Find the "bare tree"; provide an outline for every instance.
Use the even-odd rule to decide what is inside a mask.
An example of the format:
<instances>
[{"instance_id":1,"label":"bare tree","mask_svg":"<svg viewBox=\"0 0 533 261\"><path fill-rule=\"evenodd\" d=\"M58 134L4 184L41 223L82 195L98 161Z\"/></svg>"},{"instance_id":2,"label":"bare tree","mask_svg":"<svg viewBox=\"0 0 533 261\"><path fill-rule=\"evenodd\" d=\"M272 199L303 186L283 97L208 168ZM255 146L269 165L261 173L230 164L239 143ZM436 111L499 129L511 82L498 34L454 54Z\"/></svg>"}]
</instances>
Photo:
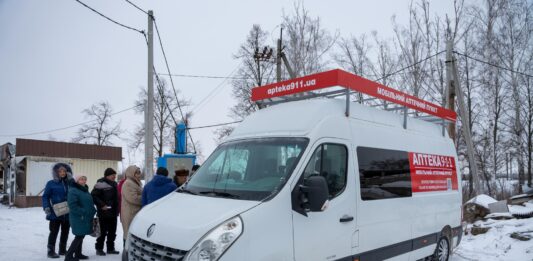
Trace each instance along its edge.
<instances>
[{"instance_id":1,"label":"bare tree","mask_svg":"<svg viewBox=\"0 0 533 261\"><path fill-rule=\"evenodd\" d=\"M313 18L305 8L302 2L295 2L293 13L289 14L284 13L282 18L285 31L288 39L284 43L284 51L287 55L290 64L294 72L298 76L302 76L318 72L325 70L327 63L327 55L335 43L338 37L338 33L332 36L327 30L323 28L319 17Z\"/></svg>"},{"instance_id":2,"label":"bare tree","mask_svg":"<svg viewBox=\"0 0 533 261\"><path fill-rule=\"evenodd\" d=\"M234 98L237 100L237 104L231 108L230 116L236 120L240 120L258 109L256 104L251 101L251 88L268 84L274 81L273 73L274 69L273 61L257 59L253 55L268 46L268 32L263 30L260 25L253 25L244 43L239 48L234 58L241 61L241 65L238 69L235 79L232 81Z\"/></svg>"},{"instance_id":3,"label":"bare tree","mask_svg":"<svg viewBox=\"0 0 533 261\"><path fill-rule=\"evenodd\" d=\"M496 41L499 47L495 52L498 57L499 63L510 69L503 78L507 87L512 92L508 113L507 112L508 120L507 125L511 133L510 143L514 149L514 154L516 155L518 163L519 183L524 185L525 167L524 161L525 149L523 142L524 126L522 122L522 112L521 108L523 103L522 94L520 90L520 76L514 71L523 71L527 69L528 56L526 52L531 51L531 45L530 34L532 29L529 21L531 12L526 9L531 8L527 1L519 0L504 1L499 7L500 11L500 16L496 25L497 27Z\"/></svg>"},{"instance_id":4,"label":"bare tree","mask_svg":"<svg viewBox=\"0 0 533 261\"><path fill-rule=\"evenodd\" d=\"M369 52L372 47L368 42L365 35L363 34L358 38L353 36L349 38L343 38L338 42L338 46L339 52L333 56L333 57L337 64L348 71L363 77L369 77L369 73L372 71L373 67L372 63L369 57ZM358 100L361 104L363 101L363 96L360 92L356 95Z\"/></svg>"},{"instance_id":5,"label":"bare tree","mask_svg":"<svg viewBox=\"0 0 533 261\"><path fill-rule=\"evenodd\" d=\"M77 135L73 140L75 142L82 142L94 144L101 146L104 145L112 145L111 140L114 137L118 137L121 132L120 123L115 124L111 122L112 114L112 106L106 101L102 101L92 105L91 107L82 111L85 117L92 120L91 122L84 125L78 130Z\"/></svg>"},{"instance_id":6,"label":"bare tree","mask_svg":"<svg viewBox=\"0 0 533 261\"><path fill-rule=\"evenodd\" d=\"M236 120L241 120L245 117L258 109L257 104L251 101L251 92L252 88L270 83L274 81L273 70L274 72L274 65L271 60L256 57L255 54L262 51L266 46L268 50L269 43L267 41L269 36L268 32L263 30L260 25L254 24L249 32L245 42L239 48L234 58L241 62L239 67L232 82L232 90L236 103L230 110L229 116ZM233 126L224 126L214 131L215 136L215 140L218 144L225 138L230 135L233 130Z\"/></svg>"},{"instance_id":7,"label":"bare tree","mask_svg":"<svg viewBox=\"0 0 533 261\"><path fill-rule=\"evenodd\" d=\"M161 157L165 151L169 152L173 152L174 146L176 124L182 121L179 109L179 105L183 111L190 105L189 101L182 97L179 97L179 104L176 99L172 90L167 85L166 81L163 79L159 80L157 77L156 82L156 89L154 93L154 148L156 156ZM144 142L145 130L144 121L136 127L132 135L130 142L130 148L134 150L138 149ZM144 115L145 107L147 96L146 89L142 88L139 93L138 100L135 101L136 108L136 112ZM192 115L189 112L184 115L186 123Z\"/></svg>"}]
</instances>

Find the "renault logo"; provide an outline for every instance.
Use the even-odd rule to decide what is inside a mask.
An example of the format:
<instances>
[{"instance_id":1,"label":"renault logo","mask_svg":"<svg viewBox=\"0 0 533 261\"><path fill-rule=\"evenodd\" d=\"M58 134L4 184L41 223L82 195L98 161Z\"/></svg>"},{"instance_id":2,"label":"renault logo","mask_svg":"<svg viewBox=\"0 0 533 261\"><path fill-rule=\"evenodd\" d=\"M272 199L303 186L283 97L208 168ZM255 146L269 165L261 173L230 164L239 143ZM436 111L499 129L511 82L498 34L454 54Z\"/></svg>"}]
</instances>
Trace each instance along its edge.
<instances>
[{"instance_id":1,"label":"renault logo","mask_svg":"<svg viewBox=\"0 0 533 261\"><path fill-rule=\"evenodd\" d=\"M153 233L155 229L155 224L153 224L148 228L147 233L147 237L150 237Z\"/></svg>"}]
</instances>

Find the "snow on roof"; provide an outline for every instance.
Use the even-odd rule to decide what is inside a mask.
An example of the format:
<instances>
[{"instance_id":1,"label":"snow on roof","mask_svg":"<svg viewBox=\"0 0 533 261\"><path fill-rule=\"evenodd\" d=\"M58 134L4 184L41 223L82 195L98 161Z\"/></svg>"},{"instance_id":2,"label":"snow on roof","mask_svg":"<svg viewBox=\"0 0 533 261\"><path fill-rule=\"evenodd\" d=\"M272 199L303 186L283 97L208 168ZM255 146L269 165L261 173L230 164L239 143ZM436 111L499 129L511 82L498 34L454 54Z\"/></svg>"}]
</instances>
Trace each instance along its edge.
<instances>
[{"instance_id":1,"label":"snow on roof","mask_svg":"<svg viewBox=\"0 0 533 261\"><path fill-rule=\"evenodd\" d=\"M518 205L509 205L509 212L514 215L528 215L532 213L533 213L533 203L526 202L525 204L524 202L524 206Z\"/></svg>"},{"instance_id":2,"label":"snow on roof","mask_svg":"<svg viewBox=\"0 0 533 261\"><path fill-rule=\"evenodd\" d=\"M465 203L467 204L469 203L478 205L483 207L487 209L489 209L489 204L497 202L498 201L489 196L484 194L481 194L471 199L467 202Z\"/></svg>"}]
</instances>

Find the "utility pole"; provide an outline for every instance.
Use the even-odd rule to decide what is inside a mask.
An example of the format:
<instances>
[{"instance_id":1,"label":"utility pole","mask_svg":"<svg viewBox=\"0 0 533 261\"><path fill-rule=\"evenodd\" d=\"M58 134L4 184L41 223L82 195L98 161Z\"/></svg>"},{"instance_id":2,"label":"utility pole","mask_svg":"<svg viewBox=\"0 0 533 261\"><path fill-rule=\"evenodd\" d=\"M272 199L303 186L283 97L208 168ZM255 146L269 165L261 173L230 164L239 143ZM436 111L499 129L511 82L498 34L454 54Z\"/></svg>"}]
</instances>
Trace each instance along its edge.
<instances>
[{"instance_id":1,"label":"utility pole","mask_svg":"<svg viewBox=\"0 0 533 261\"><path fill-rule=\"evenodd\" d=\"M467 152L469 164L469 170L473 181L476 194L482 193L482 189L476 160L469 122L469 116L466 110L463 93L460 86L457 70L456 60L453 55L453 42L449 39L446 46L447 48L447 56L446 65L448 93L447 98L447 102L448 108L453 110L455 107L454 105L455 95L457 95L457 100L459 109L458 111L461 119L463 135L464 135L467 147ZM455 124L449 124L454 127L449 129L449 135L455 140Z\"/></svg>"},{"instance_id":2,"label":"utility pole","mask_svg":"<svg viewBox=\"0 0 533 261\"><path fill-rule=\"evenodd\" d=\"M279 82L281 81L281 75L282 49L282 38L283 26L281 26L280 31L280 37L277 41L277 46L276 65L276 81Z\"/></svg>"},{"instance_id":3,"label":"utility pole","mask_svg":"<svg viewBox=\"0 0 533 261\"><path fill-rule=\"evenodd\" d=\"M452 41L447 41L446 46L446 71L447 89L446 104L448 109L455 111L455 101L456 93L454 88L452 63L453 57L452 53L453 45ZM453 141L457 147L456 132L456 123L451 121L448 125L448 132L449 136Z\"/></svg>"},{"instance_id":4,"label":"utility pole","mask_svg":"<svg viewBox=\"0 0 533 261\"><path fill-rule=\"evenodd\" d=\"M149 9L148 14L148 28L147 32L148 46L148 82L147 86L148 90L147 93L148 97L147 98L145 112L145 180L146 182L150 181L153 175L153 129L154 93L153 78L154 74L153 69L153 11Z\"/></svg>"}]
</instances>

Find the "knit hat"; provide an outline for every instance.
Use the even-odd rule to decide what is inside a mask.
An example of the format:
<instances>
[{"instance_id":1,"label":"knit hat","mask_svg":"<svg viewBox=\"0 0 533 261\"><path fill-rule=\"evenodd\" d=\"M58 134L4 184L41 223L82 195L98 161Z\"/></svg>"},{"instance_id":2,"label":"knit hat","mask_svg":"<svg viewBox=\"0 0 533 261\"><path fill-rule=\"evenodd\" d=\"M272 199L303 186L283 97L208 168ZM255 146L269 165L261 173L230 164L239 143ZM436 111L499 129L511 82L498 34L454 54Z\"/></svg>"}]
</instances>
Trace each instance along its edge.
<instances>
[{"instance_id":1,"label":"knit hat","mask_svg":"<svg viewBox=\"0 0 533 261\"><path fill-rule=\"evenodd\" d=\"M169 173L167 169L163 167L158 167L157 171L156 172L157 175L168 176Z\"/></svg>"},{"instance_id":2,"label":"knit hat","mask_svg":"<svg viewBox=\"0 0 533 261\"><path fill-rule=\"evenodd\" d=\"M75 176L74 174L74 179L77 184L78 182L81 178L83 178L87 179L87 177L81 174L76 174Z\"/></svg>"},{"instance_id":3,"label":"knit hat","mask_svg":"<svg viewBox=\"0 0 533 261\"><path fill-rule=\"evenodd\" d=\"M105 177L116 174L116 171L115 170L111 168L107 168L104 172L104 177Z\"/></svg>"}]
</instances>

